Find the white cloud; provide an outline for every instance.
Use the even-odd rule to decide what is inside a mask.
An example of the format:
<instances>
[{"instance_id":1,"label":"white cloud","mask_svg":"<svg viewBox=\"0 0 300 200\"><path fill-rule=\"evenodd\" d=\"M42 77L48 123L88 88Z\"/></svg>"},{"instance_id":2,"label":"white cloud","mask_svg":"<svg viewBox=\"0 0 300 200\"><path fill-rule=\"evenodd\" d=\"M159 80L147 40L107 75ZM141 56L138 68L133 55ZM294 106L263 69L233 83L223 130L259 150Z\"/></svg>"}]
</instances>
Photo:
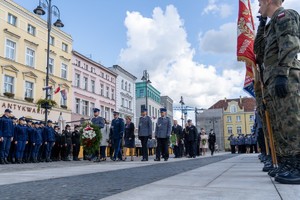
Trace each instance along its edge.
<instances>
[{"instance_id":1,"label":"white cloud","mask_svg":"<svg viewBox=\"0 0 300 200\"><path fill-rule=\"evenodd\" d=\"M236 34L237 28L237 24L235 23L228 23L221 25L219 29L218 30L212 29L199 36L200 45L200 49L204 52L217 53L231 53L235 51L236 47L237 33Z\"/></svg>"},{"instance_id":2,"label":"white cloud","mask_svg":"<svg viewBox=\"0 0 300 200\"><path fill-rule=\"evenodd\" d=\"M208 3L208 4L204 9L202 13L203 14L209 14L211 13L215 15L220 15L221 18L225 18L230 16L233 12L233 7L228 4L222 4L217 2L219 1L215 0L209 0Z\"/></svg>"},{"instance_id":3,"label":"white cloud","mask_svg":"<svg viewBox=\"0 0 300 200\"><path fill-rule=\"evenodd\" d=\"M186 104L190 105L194 105L205 108L211 105L216 101L225 97L237 96L241 94L244 77L244 69L238 70L233 70L227 69L217 73L216 66L207 66L193 61L194 51L187 39L187 35L183 23L176 9L173 5L169 5L164 12L161 8L155 8L151 18L143 17L139 12L127 12L127 16L125 20L125 25L127 29L127 47L120 52L120 63L125 66L139 78L142 74L143 69L149 70L151 83L164 95L170 96L175 102L179 102L180 96L184 96Z\"/></svg>"}]
</instances>

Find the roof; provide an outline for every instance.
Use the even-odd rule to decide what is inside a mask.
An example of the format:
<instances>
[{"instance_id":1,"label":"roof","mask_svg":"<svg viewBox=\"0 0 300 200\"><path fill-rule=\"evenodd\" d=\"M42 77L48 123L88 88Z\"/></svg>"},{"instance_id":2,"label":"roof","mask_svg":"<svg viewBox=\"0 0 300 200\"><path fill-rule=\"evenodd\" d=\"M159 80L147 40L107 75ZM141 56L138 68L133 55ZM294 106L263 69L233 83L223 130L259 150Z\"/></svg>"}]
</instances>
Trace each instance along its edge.
<instances>
[{"instance_id":1,"label":"roof","mask_svg":"<svg viewBox=\"0 0 300 200\"><path fill-rule=\"evenodd\" d=\"M128 76L135 81L136 79L137 81L137 77L136 77L132 74L120 66L118 65L114 65L111 67L108 68L116 71L120 71Z\"/></svg>"},{"instance_id":2,"label":"roof","mask_svg":"<svg viewBox=\"0 0 300 200\"><path fill-rule=\"evenodd\" d=\"M256 106L256 102L254 98L249 97L245 97L243 98L227 99L225 98L224 100L220 100L216 103L212 105L209 109L217 109L221 108L227 111L228 103L232 101L236 101L238 104L240 108L240 109L244 108L244 111L247 112L253 112L255 110Z\"/></svg>"}]
</instances>

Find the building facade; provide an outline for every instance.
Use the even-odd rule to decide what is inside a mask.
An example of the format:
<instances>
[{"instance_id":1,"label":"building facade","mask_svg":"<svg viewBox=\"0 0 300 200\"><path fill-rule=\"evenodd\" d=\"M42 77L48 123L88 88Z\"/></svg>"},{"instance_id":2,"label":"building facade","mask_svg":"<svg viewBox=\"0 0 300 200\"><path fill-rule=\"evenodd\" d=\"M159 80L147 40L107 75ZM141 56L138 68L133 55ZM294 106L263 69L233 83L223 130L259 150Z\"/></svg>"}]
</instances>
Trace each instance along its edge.
<instances>
[{"instance_id":1,"label":"building facade","mask_svg":"<svg viewBox=\"0 0 300 200\"><path fill-rule=\"evenodd\" d=\"M173 120L173 100L168 96L161 96L161 105L167 109L167 115L171 120L172 122Z\"/></svg>"},{"instance_id":2,"label":"building facade","mask_svg":"<svg viewBox=\"0 0 300 200\"><path fill-rule=\"evenodd\" d=\"M93 108L99 108L101 116L108 120L112 120L113 116L112 114L116 109L116 82L117 74L107 68L85 56L76 51L72 51L72 61L73 75L72 73L73 80L72 84L73 90L72 101L73 99L72 112L72 121L78 121L83 118L88 119L93 116Z\"/></svg>"},{"instance_id":3,"label":"building facade","mask_svg":"<svg viewBox=\"0 0 300 200\"><path fill-rule=\"evenodd\" d=\"M123 68L118 65L112 65L114 66L109 68L110 70L117 74L116 83L116 109L120 114L121 119L127 117L125 116L130 116L132 119L132 123L136 123L135 119L136 99L135 82L137 78Z\"/></svg>"},{"instance_id":4,"label":"building facade","mask_svg":"<svg viewBox=\"0 0 300 200\"><path fill-rule=\"evenodd\" d=\"M0 37L0 65L1 69L0 90L0 97L1 113L6 108L10 108L15 116L19 117L23 116L41 120L44 120L44 111L43 109L38 112L36 102L40 99L45 99L45 92L43 89L46 85L47 46L47 22L41 18L10 0L2 0L0 3L0 28L1 32ZM63 99L61 93L54 94L53 92L58 86L67 93L67 97L72 93L71 82L72 77L71 70L71 60L72 40L71 36L62 31L56 27L52 27L51 33L50 46L49 71L49 82L48 86L52 86L50 98L54 100L58 105L50 110L48 118L57 121L61 111L63 119L67 121L71 120L71 98Z\"/></svg>"},{"instance_id":5,"label":"building facade","mask_svg":"<svg viewBox=\"0 0 300 200\"><path fill-rule=\"evenodd\" d=\"M150 84L148 83L146 86L146 82L140 82L136 83L136 120L137 126L139 123L139 118L141 115L141 110L146 107L146 94L147 94L148 114L152 119L152 122L153 134L154 132L157 120L160 115L160 108L162 107L161 102L160 92L156 89ZM147 87L147 91L146 93L146 89Z\"/></svg>"},{"instance_id":6,"label":"building facade","mask_svg":"<svg viewBox=\"0 0 300 200\"><path fill-rule=\"evenodd\" d=\"M197 112L196 115L196 123L197 129L200 133L201 128L204 128L207 134L209 133L211 129L213 129L216 135L216 144L218 144L218 146L219 150L223 151L225 147L224 146L224 126L223 113L223 109L221 108L217 109L211 109L201 110L201 112Z\"/></svg>"},{"instance_id":7,"label":"building facade","mask_svg":"<svg viewBox=\"0 0 300 200\"><path fill-rule=\"evenodd\" d=\"M228 138L232 133L236 136L239 134L251 134L253 128L254 122L256 103L254 98L244 97L245 98L239 97L241 98L231 99L227 99L221 100L216 103L211 107L208 109L222 109L223 111L223 119L224 139L225 149L229 149L230 148L230 144L228 140Z\"/></svg>"}]
</instances>

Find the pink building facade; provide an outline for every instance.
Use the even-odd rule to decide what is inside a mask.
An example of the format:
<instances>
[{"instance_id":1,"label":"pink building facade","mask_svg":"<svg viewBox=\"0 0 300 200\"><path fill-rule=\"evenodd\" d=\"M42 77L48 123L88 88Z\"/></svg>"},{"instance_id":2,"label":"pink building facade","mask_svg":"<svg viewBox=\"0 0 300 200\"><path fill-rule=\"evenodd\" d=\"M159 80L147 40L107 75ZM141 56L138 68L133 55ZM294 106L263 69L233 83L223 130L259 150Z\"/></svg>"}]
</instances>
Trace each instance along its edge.
<instances>
[{"instance_id":1,"label":"pink building facade","mask_svg":"<svg viewBox=\"0 0 300 200\"><path fill-rule=\"evenodd\" d=\"M111 71L107 68L102 65L79 53L73 50L72 55L72 60L73 74L72 85L73 89L72 102L72 115L71 117L72 121L77 121L83 119L81 118L87 119L93 117L93 108L99 108L101 111L101 116L108 120L112 120L113 116L113 111L116 110L116 80L117 74ZM74 122L74 124L78 124L81 122Z\"/></svg>"}]
</instances>

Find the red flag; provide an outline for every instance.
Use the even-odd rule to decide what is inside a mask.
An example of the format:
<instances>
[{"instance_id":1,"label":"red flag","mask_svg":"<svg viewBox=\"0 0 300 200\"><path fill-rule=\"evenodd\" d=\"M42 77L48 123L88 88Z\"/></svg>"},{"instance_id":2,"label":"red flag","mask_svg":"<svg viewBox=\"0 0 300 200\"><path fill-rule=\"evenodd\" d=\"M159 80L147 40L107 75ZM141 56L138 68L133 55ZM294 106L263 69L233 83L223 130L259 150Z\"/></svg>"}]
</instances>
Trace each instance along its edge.
<instances>
[{"instance_id":1,"label":"red flag","mask_svg":"<svg viewBox=\"0 0 300 200\"><path fill-rule=\"evenodd\" d=\"M254 32L254 25L253 18L251 10L250 0L239 0L239 6L238 23L237 25L238 29L237 48L237 57L238 61L242 61L246 62L246 72L244 86L244 90L248 92L250 95L254 97L254 82L253 84L254 77L252 67L256 65L256 61L254 52L253 47L254 49L254 41L255 37Z\"/></svg>"},{"instance_id":2,"label":"red flag","mask_svg":"<svg viewBox=\"0 0 300 200\"><path fill-rule=\"evenodd\" d=\"M60 85L57 85L59 86L55 89L54 94L57 94L60 90Z\"/></svg>"}]
</instances>

